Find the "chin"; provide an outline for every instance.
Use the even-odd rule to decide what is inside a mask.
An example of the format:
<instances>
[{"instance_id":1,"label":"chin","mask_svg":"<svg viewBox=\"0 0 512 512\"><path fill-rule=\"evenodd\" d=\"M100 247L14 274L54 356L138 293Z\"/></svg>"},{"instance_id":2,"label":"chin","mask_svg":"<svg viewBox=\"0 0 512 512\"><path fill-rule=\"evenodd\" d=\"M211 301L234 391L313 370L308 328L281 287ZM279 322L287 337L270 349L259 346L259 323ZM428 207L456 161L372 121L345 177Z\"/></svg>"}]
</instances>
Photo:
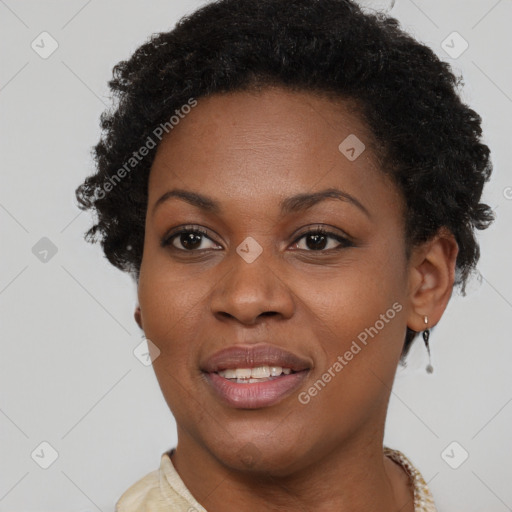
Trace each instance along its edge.
<instances>
[{"instance_id":1,"label":"chin","mask_svg":"<svg viewBox=\"0 0 512 512\"><path fill-rule=\"evenodd\" d=\"M259 438L249 431L246 435L227 439L221 444L216 439L216 446L210 449L213 455L227 468L238 472L271 477L285 477L298 470L301 465L300 460L305 460L305 454L297 453L297 446L301 446L300 440L295 440L290 437L286 439L275 437L270 440L266 434Z\"/></svg>"}]
</instances>

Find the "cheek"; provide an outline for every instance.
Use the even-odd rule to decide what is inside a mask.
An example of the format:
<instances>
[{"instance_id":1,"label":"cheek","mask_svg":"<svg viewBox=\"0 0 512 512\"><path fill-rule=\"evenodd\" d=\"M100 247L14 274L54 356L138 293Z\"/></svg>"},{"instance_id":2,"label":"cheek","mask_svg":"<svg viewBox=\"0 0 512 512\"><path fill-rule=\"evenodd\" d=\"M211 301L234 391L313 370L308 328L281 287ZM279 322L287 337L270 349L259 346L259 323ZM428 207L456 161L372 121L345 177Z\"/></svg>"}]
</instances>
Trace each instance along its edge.
<instances>
[{"instance_id":1,"label":"cheek","mask_svg":"<svg viewBox=\"0 0 512 512\"><path fill-rule=\"evenodd\" d=\"M140 275L138 293L139 303L141 308L144 331L147 338L158 347L160 352L152 365L164 397L175 417L185 424L185 418L190 407L190 397L197 384L196 380L199 376L197 365L197 350L200 340L198 339L199 327L204 320L204 297L208 289L201 280L192 286L182 273L161 271L167 267L163 264L156 267L143 264Z\"/></svg>"},{"instance_id":2,"label":"cheek","mask_svg":"<svg viewBox=\"0 0 512 512\"><path fill-rule=\"evenodd\" d=\"M161 351L161 355L168 363L174 366L180 361L182 367L186 367L188 359L192 362L193 348L198 345L194 342L205 315L205 299L208 295L211 284L207 279L195 279L183 272L176 272L167 265L159 263L150 265L142 263L138 291L138 298L141 309L144 331L148 339L152 340Z\"/></svg>"},{"instance_id":3,"label":"cheek","mask_svg":"<svg viewBox=\"0 0 512 512\"><path fill-rule=\"evenodd\" d=\"M342 338L357 335L357 331L374 324L396 301L403 302L406 289L406 268L405 259L395 244L382 244L378 251L373 248L359 248L352 251L339 266L314 273L305 273L300 276L301 288L301 296L322 325L336 325L336 330L332 333Z\"/></svg>"},{"instance_id":4,"label":"cheek","mask_svg":"<svg viewBox=\"0 0 512 512\"><path fill-rule=\"evenodd\" d=\"M392 381L401 353L406 331L405 305L406 297L406 264L404 251L397 238L383 237L377 251L373 248L360 248L351 255L340 268L334 270L324 278L303 277L303 281L307 306L304 310L308 323L316 334L322 352L319 373L326 372L341 356L343 367L343 374L356 388L361 382L361 389L366 389L371 393L376 391L362 381L379 379L388 382Z\"/></svg>"},{"instance_id":5,"label":"cheek","mask_svg":"<svg viewBox=\"0 0 512 512\"><path fill-rule=\"evenodd\" d=\"M332 419L332 411L336 411L345 428L350 430L366 423L375 413L383 415L402 349L405 332L405 309L399 287L394 283L392 273L387 281L384 274L357 272L352 267L353 273L330 281L331 293L326 285L322 293L317 293L318 303L312 304L309 310L314 321L309 323L318 340L318 346L315 373L301 395L301 404L308 403L305 410L313 417ZM334 421L325 438L334 439L339 435L340 421Z\"/></svg>"}]
</instances>

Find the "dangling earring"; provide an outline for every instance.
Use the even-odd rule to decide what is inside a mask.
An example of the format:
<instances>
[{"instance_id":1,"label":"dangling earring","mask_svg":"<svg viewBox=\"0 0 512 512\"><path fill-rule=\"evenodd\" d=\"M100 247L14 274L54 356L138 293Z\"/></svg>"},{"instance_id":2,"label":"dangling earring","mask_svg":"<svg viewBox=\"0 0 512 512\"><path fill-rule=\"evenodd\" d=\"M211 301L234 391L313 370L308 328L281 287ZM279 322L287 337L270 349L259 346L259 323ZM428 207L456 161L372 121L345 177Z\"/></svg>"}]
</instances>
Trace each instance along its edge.
<instances>
[{"instance_id":1,"label":"dangling earring","mask_svg":"<svg viewBox=\"0 0 512 512\"><path fill-rule=\"evenodd\" d=\"M431 356L429 344L429 339L430 331L427 327L423 332L423 337L425 345L426 346L429 358L429 363L426 367L427 374L428 373L433 373L433 367L431 363ZM424 322L427 326L428 322L428 318L426 315L424 318Z\"/></svg>"}]
</instances>

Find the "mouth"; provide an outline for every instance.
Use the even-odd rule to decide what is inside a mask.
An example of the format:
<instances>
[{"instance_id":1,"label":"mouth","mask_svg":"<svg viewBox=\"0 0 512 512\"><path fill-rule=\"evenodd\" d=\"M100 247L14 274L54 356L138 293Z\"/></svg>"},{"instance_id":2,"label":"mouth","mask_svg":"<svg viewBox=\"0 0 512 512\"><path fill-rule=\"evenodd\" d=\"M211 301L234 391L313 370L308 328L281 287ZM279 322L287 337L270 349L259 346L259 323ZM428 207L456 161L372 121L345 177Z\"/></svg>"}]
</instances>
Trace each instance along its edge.
<instances>
[{"instance_id":1,"label":"mouth","mask_svg":"<svg viewBox=\"0 0 512 512\"><path fill-rule=\"evenodd\" d=\"M311 368L310 362L296 355L272 345L261 344L248 346L239 345L227 348L213 355L201 368L211 389L216 397L224 404L234 408L255 409L274 405L293 393L303 382Z\"/></svg>"}]
</instances>

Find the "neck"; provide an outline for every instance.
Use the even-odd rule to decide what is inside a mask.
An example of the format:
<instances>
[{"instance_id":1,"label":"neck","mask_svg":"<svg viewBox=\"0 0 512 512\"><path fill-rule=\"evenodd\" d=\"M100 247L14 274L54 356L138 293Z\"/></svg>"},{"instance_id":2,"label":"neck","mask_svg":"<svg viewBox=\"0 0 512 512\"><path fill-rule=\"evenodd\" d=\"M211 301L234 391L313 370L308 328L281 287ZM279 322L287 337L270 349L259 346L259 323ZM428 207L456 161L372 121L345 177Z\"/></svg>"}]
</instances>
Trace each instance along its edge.
<instances>
[{"instance_id":1,"label":"neck","mask_svg":"<svg viewBox=\"0 0 512 512\"><path fill-rule=\"evenodd\" d=\"M178 446L172 458L173 465L189 490L209 512L253 512L259 510L287 511L292 510L314 510L318 512L365 512L369 510L378 510L382 512L413 512L412 493L408 486L408 479L402 469L383 455L382 444L383 427L381 435L359 436L323 454L321 448L316 447L308 463L300 462L300 468L283 475L266 471L254 472L241 472L228 467L220 462L212 453L196 443L183 432L178 431Z\"/></svg>"}]
</instances>

